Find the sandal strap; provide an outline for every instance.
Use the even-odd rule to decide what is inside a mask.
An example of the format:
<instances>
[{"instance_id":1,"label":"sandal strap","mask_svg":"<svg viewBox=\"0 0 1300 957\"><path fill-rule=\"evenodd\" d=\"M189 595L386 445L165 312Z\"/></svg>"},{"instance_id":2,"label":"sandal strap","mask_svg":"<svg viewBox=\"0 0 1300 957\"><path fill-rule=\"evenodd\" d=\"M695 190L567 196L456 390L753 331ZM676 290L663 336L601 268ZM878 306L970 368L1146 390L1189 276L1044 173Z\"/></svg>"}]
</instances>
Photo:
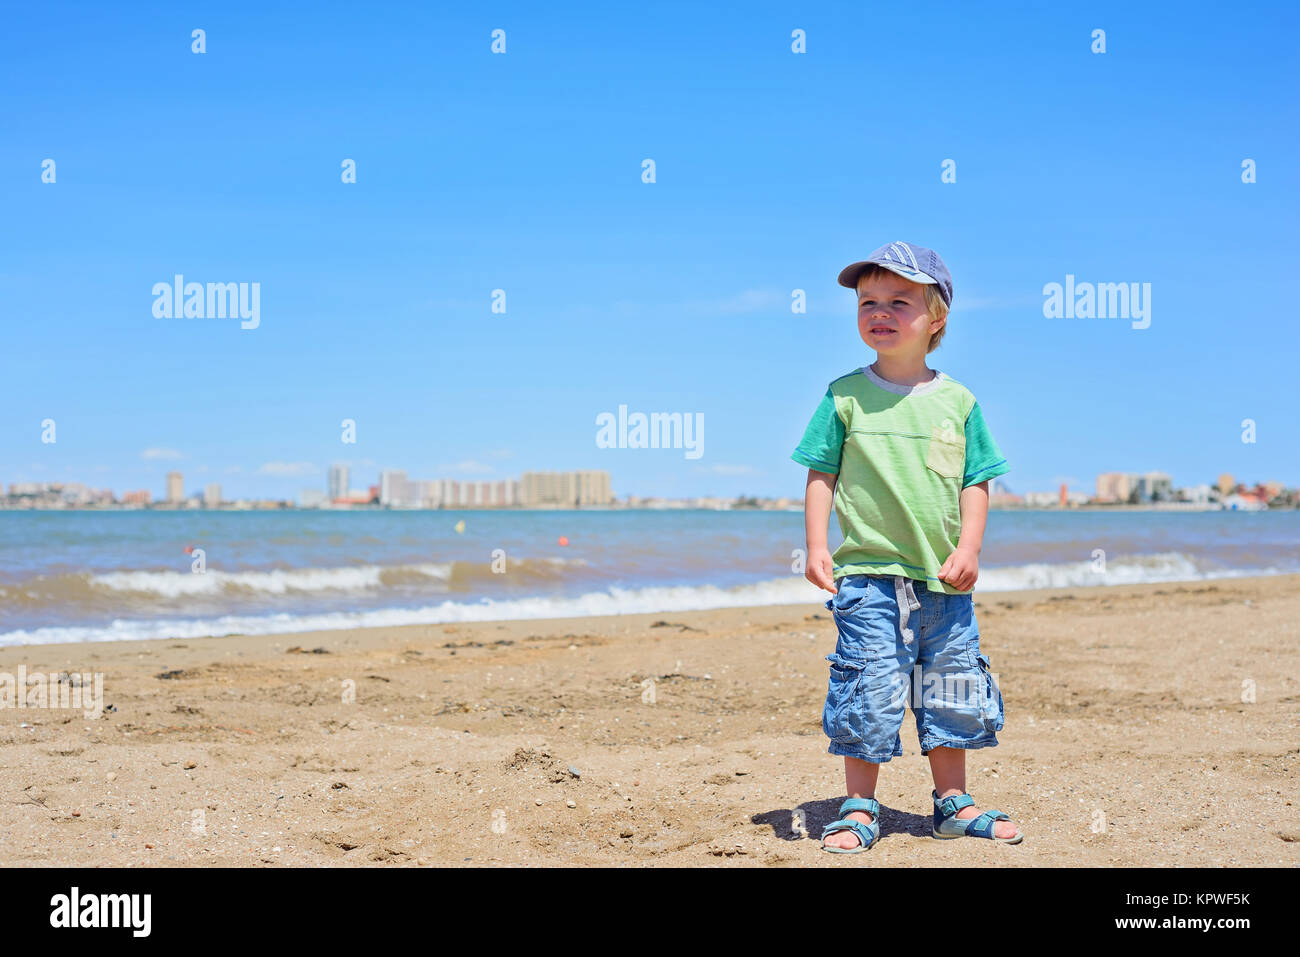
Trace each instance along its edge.
<instances>
[{"instance_id":1,"label":"sandal strap","mask_svg":"<svg viewBox=\"0 0 1300 957\"><path fill-rule=\"evenodd\" d=\"M955 795L940 799L933 791L936 812L943 818L951 817L964 808L975 804L974 799L967 793Z\"/></svg>"},{"instance_id":2,"label":"sandal strap","mask_svg":"<svg viewBox=\"0 0 1300 957\"><path fill-rule=\"evenodd\" d=\"M863 812L871 814L874 820L878 821L880 816L878 800L871 798L849 798L840 806L839 813L842 818L853 812Z\"/></svg>"},{"instance_id":3,"label":"sandal strap","mask_svg":"<svg viewBox=\"0 0 1300 957\"><path fill-rule=\"evenodd\" d=\"M994 838L994 822L1001 820L1011 820L1008 814L995 809L986 811L970 822L967 828L967 835L986 838Z\"/></svg>"},{"instance_id":4,"label":"sandal strap","mask_svg":"<svg viewBox=\"0 0 1300 957\"><path fill-rule=\"evenodd\" d=\"M829 834L845 830L852 830L858 838L861 847L865 849L874 843L878 834L878 824L874 821L869 824L852 819L846 819L835 821L825 827L821 837L823 841Z\"/></svg>"}]
</instances>

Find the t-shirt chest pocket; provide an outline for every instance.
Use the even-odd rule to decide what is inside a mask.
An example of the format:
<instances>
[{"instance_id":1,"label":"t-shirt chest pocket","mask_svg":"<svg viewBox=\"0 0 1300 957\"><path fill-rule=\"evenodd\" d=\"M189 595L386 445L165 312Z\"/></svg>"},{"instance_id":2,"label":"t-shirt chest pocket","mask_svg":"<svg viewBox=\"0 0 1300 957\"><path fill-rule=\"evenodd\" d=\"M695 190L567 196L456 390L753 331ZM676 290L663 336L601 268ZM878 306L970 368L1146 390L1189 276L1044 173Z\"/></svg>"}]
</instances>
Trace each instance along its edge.
<instances>
[{"instance_id":1,"label":"t-shirt chest pocket","mask_svg":"<svg viewBox=\"0 0 1300 957\"><path fill-rule=\"evenodd\" d=\"M932 428L926 455L926 464L928 468L940 475L949 478L959 478L963 476L965 461L965 438L963 433L958 431L951 420L946 419Z\"/></svg>"}]
</instances>

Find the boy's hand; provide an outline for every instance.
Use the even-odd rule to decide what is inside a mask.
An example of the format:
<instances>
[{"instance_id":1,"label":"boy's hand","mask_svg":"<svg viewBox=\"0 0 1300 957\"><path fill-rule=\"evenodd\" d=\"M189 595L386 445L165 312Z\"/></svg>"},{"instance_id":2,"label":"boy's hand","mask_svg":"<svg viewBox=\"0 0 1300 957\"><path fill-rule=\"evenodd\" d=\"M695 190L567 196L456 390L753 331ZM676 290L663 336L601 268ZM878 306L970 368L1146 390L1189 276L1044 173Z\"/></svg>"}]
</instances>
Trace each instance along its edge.
<instances>
[{"instance_id":1,"label":"boy's hand","mask_svg":"<svg viewBox=\"0 0 1300 957\"><path fill-rule=\"evenodd\" d=\"M833 577L833 563L829 550L823 547L810 549L809 551L805 577L816 586L833 594L837 593Z\"/></svg>"},{"instance_id":2,"label":"boy's hand","mask_svg":"<svg viewBox=\"0 0 1300 957\"><path fill-rule=\"evenodd\" d=\"M978 575L978 550L959 546L947 559L938 572L938 578L945 581L957 589L964 591L970 590L974 585Z\"/></svg>"}]
</instances>

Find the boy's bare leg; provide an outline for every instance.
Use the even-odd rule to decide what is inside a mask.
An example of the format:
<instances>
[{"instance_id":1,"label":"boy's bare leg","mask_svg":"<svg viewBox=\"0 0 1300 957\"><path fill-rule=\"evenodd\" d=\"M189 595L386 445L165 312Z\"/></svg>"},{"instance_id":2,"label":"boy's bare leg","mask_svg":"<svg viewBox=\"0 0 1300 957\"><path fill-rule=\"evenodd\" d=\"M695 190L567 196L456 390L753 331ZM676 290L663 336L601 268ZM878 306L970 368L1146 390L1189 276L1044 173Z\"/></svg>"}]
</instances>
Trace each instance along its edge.
<instances>
[{"instance_id":1,"label":"boy's bare leg","mask_svg":"<svg viewBox=\"0 0 1300 957\"><path fill-rule=\"evenodd\" d=\"M966 793L965 768L965 750L945 747L931 749L928 756L930 761L935 790L940 799L950 796ZM1011 838L1017 833L1018 827L1014 821L998 821L994 822L994 837ZM972 819L983 813L982 809L972 805L957 812L956 817L960 819Z\"/></svg>"},{"instance_id":2,"label":"boy's bare leg","mask_svg":"<svg viewBox=\"0 0 1300 957\"><path fill-rule=\"evenodd\" d=\"M874 798L880 764L853 758L845 757L846 792L850 798ZM824 845L847 849L859 846L861 842L855 832L847 830L833 832L824 839ZM865 823L871 823L874 819L872 815L866 812L852 812L845 817Z\"/></svg>"}]
</instances>

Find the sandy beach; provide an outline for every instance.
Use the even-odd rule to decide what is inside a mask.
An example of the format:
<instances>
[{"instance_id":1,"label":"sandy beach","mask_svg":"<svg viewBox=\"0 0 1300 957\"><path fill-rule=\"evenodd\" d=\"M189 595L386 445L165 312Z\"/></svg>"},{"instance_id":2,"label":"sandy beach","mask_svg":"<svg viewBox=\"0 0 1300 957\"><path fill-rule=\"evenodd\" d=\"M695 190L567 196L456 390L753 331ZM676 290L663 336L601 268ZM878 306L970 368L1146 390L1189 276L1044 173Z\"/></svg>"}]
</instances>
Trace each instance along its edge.
<instances>
[{"instance_id":1,"label":"sandy beach","mask_svg":"<svg viewBox=\"0 0 1300 957\"><path fill-rule=\"evenodd\" d=\"M1300 821L1291 788L1299 762L1300 575L1187 583L977 594L982 649L1000 678L1007 716L1000 746L968 755L968 788L981 806L1007 810L1027 834L1021 846L930 838L930 778L909 712L902 730L905 753L880 772L883 839L865 855L830 855L815 840L843 797L842 760L827 754L820 718L835 631L829 613L817 604L607 617L421 626L279 635L0 648L0 672L102 672L104 714L86 719L80 709L0 709L0 863L5 865L462 866L528 865L827 866L1293 866L1300 862Z\"/></svg>"}]
</instances>

